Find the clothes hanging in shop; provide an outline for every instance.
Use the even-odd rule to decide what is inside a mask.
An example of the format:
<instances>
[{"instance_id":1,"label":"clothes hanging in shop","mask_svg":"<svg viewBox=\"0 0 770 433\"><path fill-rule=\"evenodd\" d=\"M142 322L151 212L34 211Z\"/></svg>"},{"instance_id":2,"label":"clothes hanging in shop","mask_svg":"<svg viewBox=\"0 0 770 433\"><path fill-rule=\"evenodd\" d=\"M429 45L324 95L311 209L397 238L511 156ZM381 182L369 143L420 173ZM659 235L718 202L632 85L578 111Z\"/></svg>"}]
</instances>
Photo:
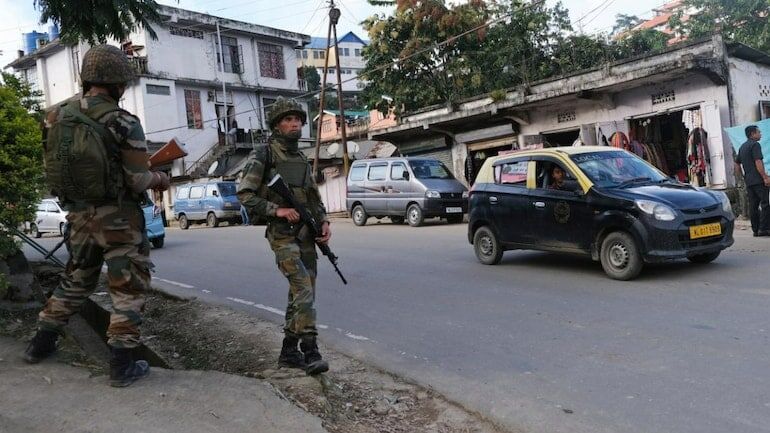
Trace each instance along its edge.
<instances>
[{"instance_id":1,"label":"clothes hanging in shop","mask_svg":"<svg viewBox=\"0 0 770 433\"><path fill-rule=\"evenodd\" d=\"M697 127L689 134L687 145L687 159L689 179L692 184L698 186L706 186L711 183L710 162L710 156L708 146L707 132L703 128Z\"/></svg>"}]
</instances>

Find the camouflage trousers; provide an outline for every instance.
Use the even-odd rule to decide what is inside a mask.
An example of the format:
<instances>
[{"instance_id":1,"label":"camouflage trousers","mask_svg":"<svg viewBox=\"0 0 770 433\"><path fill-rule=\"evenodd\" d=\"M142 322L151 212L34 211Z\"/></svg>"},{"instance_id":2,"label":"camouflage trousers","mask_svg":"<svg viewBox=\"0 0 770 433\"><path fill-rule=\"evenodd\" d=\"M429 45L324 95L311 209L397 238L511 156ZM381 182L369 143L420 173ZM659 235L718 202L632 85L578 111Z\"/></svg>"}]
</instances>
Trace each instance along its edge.
<instances>
[{"instance_id":1,"label":"camouflage trousers","mask_svg":"<svg viewBox=\"0 0 770 433\"><path fill-rule=\"evenodd\" d=\"M316 323L316 311L314 306L315 296L315 287L317 271L317 257L314 240L300 240L295 237L268 232L268 238L271 248L275 254L277 265L289 282L289 291L285 318L284 333L297 336L317 334Z\"/></svg>"},{"instance_id":2,"label":"camouflage trousers","mask_svg":"<svg viewBox=\"0 0 770 433\"><path fill-rule=\"evenodd\" d=\"M90 207L86 210L70 211L67 217L70 227L70 237L68 243L70 255L62 280L39 315L39 327L60 333L72 315L77 313L81 306L96 287L105 261L107 266L107 278L113 309L107 332L108 344L117 348L131 348L139 345L141 314L145 302L144 293L150 286L150 276L149 243L146 236L143 212L138 206L124 204L122 208L115 206Z\"/></svg>"}]
</instances>

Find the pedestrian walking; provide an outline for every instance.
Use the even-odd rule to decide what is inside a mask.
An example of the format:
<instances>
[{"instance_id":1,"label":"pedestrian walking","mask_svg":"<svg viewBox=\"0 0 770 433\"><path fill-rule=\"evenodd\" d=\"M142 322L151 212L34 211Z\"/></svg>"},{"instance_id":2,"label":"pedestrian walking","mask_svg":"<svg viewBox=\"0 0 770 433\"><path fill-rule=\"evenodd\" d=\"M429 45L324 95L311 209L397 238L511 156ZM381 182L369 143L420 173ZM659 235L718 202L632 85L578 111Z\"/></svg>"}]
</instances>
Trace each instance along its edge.
<instances>
[{"instance_id":1,"label":"pedestrian walking","mask_svg":"<svg viewBox=\"0 0 770 433\"><path fill-rule=\"evenodd\" d=\"M331 237L329 222L309 163L298 147L302 126L307 122L307 115L300 105L294 101L278 98L269 111L268 120L272 133L267 145L258 145L249 157L237 194L242 205L247 207L249 215L263 217L267 220L266 237L275 255L277 265L289 282L288 304L286 310L283 342L278 365L294 368L301 368L311 375L327 371L329 367L327 362L323 360L317 346L316 311L314 305L317 268L317 256L315 242L304 225L300 223L300 214L279 196L268 189L267 184L276 174L280 174L287 183L298 201L305 206L322 225L322 235L317 241L327 243Z\"/></svg>"},{"instance_id":2,"label":"pedestrian walking","mask_svg":"<svg viewBox=\"0 0 770 433\"><path fill-rule=\"evenodd\" d=\"M761 132L757 126L751 125L745 129L747 141L740 147L736 161L741 166L749 200L749 210L752 230L754 236L770 236L770 189L770 176L766 173L763 161L763 155L759 141L762 137Z\"/></svg>"},{"instance_id":3,"label":"pedestrian walking","mask_svg":"<svg viewBox=\"0 0 770 433\"><path fill-rule=\"evenodd\" d=\"M46 115L44 148L46 180L52 194L58 197L68 213L70 257L61 281L39 315L38 330L23 356L28 363L37 363L53 354L64 327L95 289L105 262L107 266L107 279L113 307L107 334L110 351L110 386L126 386L150 373L147 361L134 359L133 349L139 345L141 314L145 302L144 293L150 286L150 250L141 203L147 189L166 190L170 181L164 173L150 172L145 138L139 119L118 106L118 102L134 75L133 69L124 53L117 47L106 45L92 47L84 56L80 75L82 82L82 97L57 107Z\"/></svg>"}]
</instances>

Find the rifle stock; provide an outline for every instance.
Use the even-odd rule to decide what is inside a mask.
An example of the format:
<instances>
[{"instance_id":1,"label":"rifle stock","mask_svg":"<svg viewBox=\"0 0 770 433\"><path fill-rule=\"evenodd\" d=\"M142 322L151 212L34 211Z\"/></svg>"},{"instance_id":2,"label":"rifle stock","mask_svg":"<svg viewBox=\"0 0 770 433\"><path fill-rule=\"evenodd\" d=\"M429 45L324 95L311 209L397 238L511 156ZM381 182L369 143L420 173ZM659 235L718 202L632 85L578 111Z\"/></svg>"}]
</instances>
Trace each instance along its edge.
<instances>
[{"instance_id":1,"label":"rifle stock","mask_svg":"<svg viewBox=\"0 0 770 433\"><path fill-rule=\"evenodd\" d=\"M268 188L280 196L290 204L300 215L300 219L303 224L308 227L314 239L321 236L322 232L321 226L304 205L298 202L291 190L286 184L280 174L276 174L268 184ZM344 284L347 284L347 281L341 272L337 264L338 258L331 250L328 244L316 242L316 244L324 256L328 258L332 265Z\"/></svg>"}]
</instances>

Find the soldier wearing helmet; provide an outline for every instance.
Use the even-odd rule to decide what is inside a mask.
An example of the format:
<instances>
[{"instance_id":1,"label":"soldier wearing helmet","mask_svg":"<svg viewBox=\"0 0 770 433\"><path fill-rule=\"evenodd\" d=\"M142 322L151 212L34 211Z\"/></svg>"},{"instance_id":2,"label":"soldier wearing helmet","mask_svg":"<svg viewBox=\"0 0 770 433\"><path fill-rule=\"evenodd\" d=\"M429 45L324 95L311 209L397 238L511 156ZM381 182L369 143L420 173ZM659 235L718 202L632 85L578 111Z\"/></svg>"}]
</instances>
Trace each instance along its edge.
<instances>
[{"instance_id":1,"label":"soldier wearing helmet","mask_svg":"<svg viewBox=\"0 0 770 433\"><path fill-rule=\"evenodd\" d=\"M139 345L139 326L144 303L144 293L150 286L149 242L146 236L144 217L141 207L147 189L166 190L170 184L165 173L150 172L144 133L138 118L118 106L118 102L135 74L126 56L119 48L107 45L93 46L84 56L81 73L83 92L79 99L58 106L46 115L46 156L53 150L61 155L89 155L87 149L101 146L108 153L101 159L95 157L86 170L75 170L71 167L83 162L72 156L67 164L59 164L59 158L46 158L46 174L49 184L69 212L67 218L70 229L68 244L71 254L62 280L39 315L38 329L24 355L24 359L33 364L55 353L57 338L63 334L63 328L97 286L103 263L107 264L108 289L112 299L113 311L107 333L111 353L110 366L110 385L126 386L149 373L148 362L133 359L132 349ZM93 185L93 171L108 174L101 189ZM66 185L57 185L57 178L70 178Z\"/></svg>"},{"instance_id":2,"label":"soldier wearing helmet","mask_svg":"<svg viewBox=\"0 0 770 433\"><path fill-rule=\"evenodd\" d=\"M317 346L316 312L314 306L317 269L317 255L314 240L300 222L300 215L279 196L268 189L267 184L276 174L280 174L292 190L294 195L322 224L322 235L318 242L328 242L331 237L329 222L309 163L298 147L302 126L307 122L307 114L296 101L279 98L269 109L268 120L272 133L267 145L258 145L250 156L237 194L242 205L246 207L252 221L259 219L267 219L266 237L275 255L277 266L289 282L289 293L285 319L283 344L279 359L279 366L304 369L309 376L328 371L328 363L323 360Z\"/></svg>"}]
</instances>

